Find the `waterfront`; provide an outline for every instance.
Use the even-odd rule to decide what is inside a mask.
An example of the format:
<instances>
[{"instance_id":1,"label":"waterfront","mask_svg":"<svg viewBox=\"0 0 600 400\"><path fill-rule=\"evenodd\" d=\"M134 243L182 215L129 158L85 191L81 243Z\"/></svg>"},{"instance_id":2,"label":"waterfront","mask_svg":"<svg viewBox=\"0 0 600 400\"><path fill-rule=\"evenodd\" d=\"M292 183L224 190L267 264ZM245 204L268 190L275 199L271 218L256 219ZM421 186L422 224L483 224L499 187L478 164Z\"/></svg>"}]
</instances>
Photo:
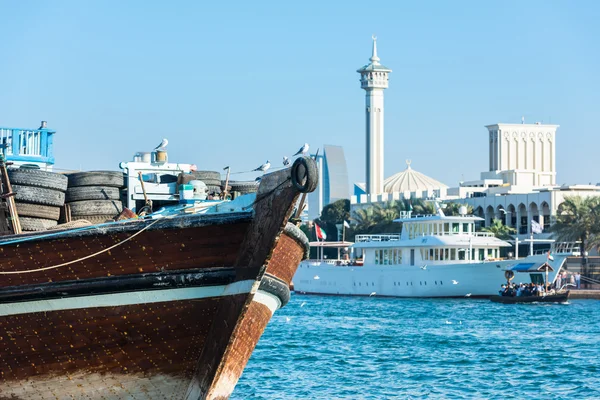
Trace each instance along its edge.
<instances>
[{"instance_id":1,"label":"waterfront","mask_svg":"<svg viewBox=\"0 0 600 400\"><path fill-rule=\"evenodd\" d=\"M289 304L277 312L261 338L231 398L236 399L325 399L454 398L540 398L551 399L600 397L600 328L600 300L573 300L567 305L506 305L471 299L457 300L331 297L293 295Z\"/></svg>"}]
</instances>

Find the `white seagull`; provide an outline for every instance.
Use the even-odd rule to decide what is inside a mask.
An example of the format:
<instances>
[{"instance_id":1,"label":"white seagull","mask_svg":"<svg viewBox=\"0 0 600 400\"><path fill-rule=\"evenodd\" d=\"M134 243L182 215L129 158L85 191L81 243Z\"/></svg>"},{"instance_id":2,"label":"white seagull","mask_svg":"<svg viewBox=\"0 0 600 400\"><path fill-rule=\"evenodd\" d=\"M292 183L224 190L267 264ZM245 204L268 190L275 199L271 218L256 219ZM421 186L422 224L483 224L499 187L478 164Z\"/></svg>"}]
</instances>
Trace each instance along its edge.
<instances>
[{"instance_id":1,"label":"white seagull","mask_svg":"<svg viewBox=\"0 0 600 400\"><path fill-rule=\"evenodd\" d=\"M455 285L459 283L458 281L454 280L452 280L452 283Z\"/></svg>"},{"instance_id":2,"label":"white seagull","mask_svg":"<svg viewBox=\"0 0 600 400\"><path fill-rule=\"evenodd\" d=\"M371 292L369 296L370 297L377 295L376 294L376 292Z\"/></svg>"},{"instance_id":3,"label":"white seagull","mask_svg":"<svg viewBox=\"0 0 600 400\"><path fill-rule=\"evenodd\" d=\"M317 275L315 275L313 279L318 280L321 278Z\"/></svg>"},{"instance_id":4,"label":"white seagull","mask_svg":"<svg viewBox=\"0 0 600 400\"><path fill-rule=\"evenodd\" d=\"M161 142L154 150L164 150L164 148L166 148L168 144L168 140L165 138L163 138Z\"/></svg>"},{"instance_id":5,"label":"white seagull","mask_svg":"<svg viewBox=\"0 0 600 400\"><path fill-rule=\"evenodd\" d=\"M291 320L291 318L290 317L286 317L286 322L290 322Z\"/></svg>"},{"instance_id":6,"label":"white seagull","mask_svg":"<svg viewBox=\"0 0 600 400\"><path fill-rule=\"evenodd\" d=\"M464 296L467 297L471 297L472 294L470 293L468 293Z\"/></svg>"},{"instance_id":7,"label":"white seagull","mask_svg":"<svg viewBox=\"0 0 600 400\"><path fill-rule=\"evenodd\" d=\"M303 155L307 153L309 149L309 145L310 144L306 143L292 156L300 155L298 154L303 154Z\"/></svg>"},{"instance_id":8,"label":"white seagull","mask_svg":"<svg viewBox=\"0 0 600 400\"><path fill-rule=\"evenodd\" d=\"M307 304L306 303L306 302L304 302L299 306L302 307Z\"/></svg>"},{"instance_id":9,"label":"white seagull","mask_svg":"<svg viewBox=\"0 0 600 400\"><path fill-rule=\"evenodd\" d=\"M271 165L269 160L267 160L266 163L265 163L253 170L251 171L260 171L264 172L268 170L269 169Z\"/></svg>"},{"instance_id":10,"label":"white seagull","mask_svg":"<svg viewBox=\"0 0 600 400\"><path fill-rule=\"evenodd\" d=\"M290 161L288 157L286 156L284 156L283 159L283 164L284 166L288 166L290 163Z\"/></svg>"},{"instance_id":11,"label":"white seagull","mask_svg":"<svg viewBox=\"0 0 600 400\"><path fill-rule=\"evenodd\" d=\"M419 267L423 270L426 270L427 266L426 264Z\"/></svg>"}]
</instances>

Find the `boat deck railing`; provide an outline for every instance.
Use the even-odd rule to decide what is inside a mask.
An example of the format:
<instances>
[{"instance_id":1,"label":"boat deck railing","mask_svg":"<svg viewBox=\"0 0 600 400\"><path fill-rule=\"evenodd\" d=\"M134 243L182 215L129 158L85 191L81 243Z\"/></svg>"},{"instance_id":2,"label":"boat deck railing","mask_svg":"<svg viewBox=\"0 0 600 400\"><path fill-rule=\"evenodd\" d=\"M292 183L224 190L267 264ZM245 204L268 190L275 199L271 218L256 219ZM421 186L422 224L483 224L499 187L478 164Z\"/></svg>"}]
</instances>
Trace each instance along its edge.
<instances>
[{"instance_id":1,"label":"boat deck railing","mask_svg":"<svg viewBox=\"0 0 600 400\"><path fill-rule=\"evenodd\" d=\"M376 242L395 241L399 241L400 239L400 234L381 234L377 235L365 234L359 234L361 235L356 235L355 240L355 242Z\"/></svg>"},{"instance_id":2,"label":"boat deck railing","mask_svg":"<svg viewBox=\"0 0 600 400\"><path fill-rule=\"evenodd\" d=\"M56 132L45 128L44 123L40 129L12 128L0 127L0 151L9 161L36 162L54 164L54 158L52 153L53 145L53 136Z\"/></svg>"}]
</instances>

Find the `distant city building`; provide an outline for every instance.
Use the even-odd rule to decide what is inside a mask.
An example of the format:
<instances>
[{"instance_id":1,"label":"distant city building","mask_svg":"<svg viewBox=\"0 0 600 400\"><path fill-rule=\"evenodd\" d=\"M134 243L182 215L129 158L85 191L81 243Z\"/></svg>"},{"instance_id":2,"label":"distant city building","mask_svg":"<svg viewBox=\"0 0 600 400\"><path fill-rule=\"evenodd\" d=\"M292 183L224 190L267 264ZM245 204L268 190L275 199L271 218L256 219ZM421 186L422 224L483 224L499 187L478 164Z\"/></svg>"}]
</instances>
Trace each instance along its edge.
<instances>
[{"instance_id":1,"label":"distant city building","mask_svg":"<svg viewBox=\"0 0 600 400\"><path fill-rule=\"evenodd\" d=\"M372 55L370 59L370 63L357 70L360 75L361 88L366 91L366 102L365 106L366 126L366 192L369 194L376 194L383 193L384 181L384 99L383 89L388 88L388 74L393 71L379 63L380 59L377 55L377 46L376 37L373 35L373 44Z\"/></svg>"},{"instance_id":2,"label":"distant city building","mask_svg":"<svg viewBox=\"0 0 600 400\"><path fill-rule=\"evenodd\" d=\"M312 220L319 217L323 207L340 199L348 199L350 191L348 182L347 164L342 146L326 145L323 148L323 154L319 154L316 159L319 170L319 183L317 189L308 195L308 219Z\"/></svg>"},{"instance_id":3,"label":"distant city building","mask_svg":"<svg viewBox=\"0 0 600 400\"><path fill-rule=\"evenodd\" d=\"M558 209L566 196L578 196L583 197L600 195L600 187L596 185L556 185L556 151L555 138L558 125L532 124L502 124L486 125L489 137L489 160L488 171L482 172L479 180L461 182L458 187L448 189L445 200L454 201L471 205L474 210L474 214L485 219L483 225L489 226L493 219L499 219L506 225L514 228L523 239L530 234L532 221L536 221L546 229L555 221Z\"/></svg>"},{"instance_id":4,"label":"distant city building","mask_svg":"<svg viewBox=\"0 0 600 400\"><path fill-rule=\"evenodd\" d=\"M7 160L14 163L15 166L26 164L33 164L37 165L44 170L51 171L55 162L53 152L53 142L55 131L48 129L46 121L42 121L39 129L0 127L0 150Z\"/></svg>"}]
</instances>

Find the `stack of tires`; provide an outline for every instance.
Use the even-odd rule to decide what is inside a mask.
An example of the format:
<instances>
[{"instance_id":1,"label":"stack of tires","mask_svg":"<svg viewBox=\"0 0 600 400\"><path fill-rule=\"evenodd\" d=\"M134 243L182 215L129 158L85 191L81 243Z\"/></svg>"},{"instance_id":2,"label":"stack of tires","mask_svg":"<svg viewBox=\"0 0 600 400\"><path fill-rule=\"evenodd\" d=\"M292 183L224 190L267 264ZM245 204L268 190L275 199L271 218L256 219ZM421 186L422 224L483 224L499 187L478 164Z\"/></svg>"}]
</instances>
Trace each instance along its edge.
<instances>
[{"instance_id":1,"label":"stack of tires","mask_svg":"<svg viewBox=\"0 0 600 400\"><path fill-rule=\"evenodd\" d=\"M60 174L44 171L38 169L22 168L8 169L8 174L15 197L16 208L20 223L23 231L42 231L53 227L57 225L60 215L60 211L65 202L65 192L67 188L67 177Z\"/></svg>"},{"instance_id":2,"label":"stack of tires","mask_svg":"<svg viewBox=\"0 0 600 400\"><path fill-rule=\"evenodd\" d=\"M106 171L93 171L68 174L68 187L66 193L66 203L70 207L71 220L86 220L92 223L101 223L112 220L122 212L123 208L121 198L121 190L124 186L124 177L122 172Z\"/></svg>"},{"instance_id":3,"label":"stack of tires","mask_svg":"<svg viewBox=\"0 0 600 400\"><path fill-rule=\"evenodd\" d=\"M192 175L194 180L199 180L203 182L207 185L207 193L210 195L220 195L222 190L221 189L221 177L219 172L215 171L194 171L189 175Z\"/></svg>"},{"instance_id":4,"label":"stack of tires","mask_svg":"<svg viewBox=\"0 0 600 400\"><path fill-rule=\"evenodd\" d=\"M253 181L228 181L230 188L229 192L235 197L246 194L253 193L257 192L259 184L259 182ZM222 185L225 186L225 181L222 181Z\"/></svg>"}]
</instances>

